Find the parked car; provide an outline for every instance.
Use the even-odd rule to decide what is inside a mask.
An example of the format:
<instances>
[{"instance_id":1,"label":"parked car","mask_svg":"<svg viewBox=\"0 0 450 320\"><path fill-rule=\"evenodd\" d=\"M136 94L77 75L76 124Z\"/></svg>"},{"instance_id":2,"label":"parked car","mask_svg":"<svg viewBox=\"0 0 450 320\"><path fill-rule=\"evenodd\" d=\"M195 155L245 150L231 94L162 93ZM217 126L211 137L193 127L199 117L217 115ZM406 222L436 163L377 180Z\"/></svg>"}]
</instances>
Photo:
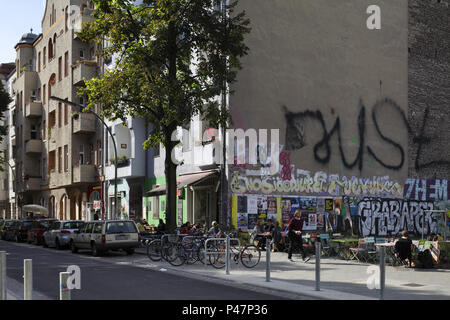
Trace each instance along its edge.
<instances>
[{"instance_id":1,"label":"parked car","mask_svg":"<svg viewBox=\"0 0 450 320\"><path fill-rule=\"evenodd\" d=\"M59 250L65 247L69 246L70 239L70 235L75 231L80 229L84 225L84 221L69 220L65 221L54 221L50 226L48 230L44 232L43 237L43 247L54 247Z\"/></svg>"},{"instance_id":2,"label":"parked car","mask_svg":"<svg viewBox=\"0 0 450 320\"><path fill-rule=\"evenodd\" d=\"M2 240L6 240L6 232L19 220L4 220L0 228L0 239Z\"/></svg>"},{"instance_id":3,"label":"parked car","mask_svg":"<svg viewBox=\"0 0 450 320\"><path fill-rule=\"evenodd\" d=\"M28 231L29 231L32 225L33 221L29 220L17 220L19 221L14 221L14 223L6 230L5 239L9 241L21 242L27 240Z\"/></svg>"},{"instance_id":4,"label":"parked car","mask_svg":"<svg viewBox=\"0 0 450 320\"><path fill-rule=\"evenodd\" d=\"M85 223L85 224L79 231L75 231L71 236L70 243L71 250L74 254L80 249L90 249L94 257L109 250L124 250L129 255L133 254L135 249L140 246L141 237L134 221L128 220L114 220L112 221L98 221Z\"/></svg>"},{"instance_id":5,"label":"parked car","mask_svg":"<svg viewBox=\"0 0 450 320\"><path fill-rule=\"evenodd\" d=\"M56 219L43 219L39 220L34 220L32 225L29 231L28 232L27 242L29 243L33 243L37 245L38 245L42 244L43 234L49 227L52 222L57 221Z\"/></svg>"}]
</instances>

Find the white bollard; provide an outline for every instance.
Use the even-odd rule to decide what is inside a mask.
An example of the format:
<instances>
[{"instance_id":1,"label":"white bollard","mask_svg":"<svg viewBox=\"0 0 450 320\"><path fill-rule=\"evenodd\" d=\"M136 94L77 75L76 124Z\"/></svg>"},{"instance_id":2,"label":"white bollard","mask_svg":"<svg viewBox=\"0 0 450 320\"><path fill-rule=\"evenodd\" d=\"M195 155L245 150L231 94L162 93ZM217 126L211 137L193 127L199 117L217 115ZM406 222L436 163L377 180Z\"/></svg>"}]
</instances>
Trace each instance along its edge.
<instances>
[{"instance_id":1,"label":"white bollard","mask_svg":"<svg viewBox=\"0 0 450 320\"><path fill-rule=\"evenodd\" d=\"M0 300L5 300L7 299L6 280L6 252L4 251L0 251Z\"/></svg>"},{"instance_id":2,"label":"white bollard","mask_svg":"<svg viewBox=\"0 0 450 320\"><path fill-rule=\"evenodd\" d=\"M68 272L61 272L60 275L60 300L71 300L71 291L68 287L68 278L70 277L70 273Z\"/></svg>"},{"instance_id":3,"label":"white bollard","mask_svg":"<svg viewBox=\"0 0 450 320\"><path fill-rule=\"evenodd\" d=\"M32 260L30 259L25 259L24 262L24 300L32 300L33 283L32 266Z\"/></svg>"}]
</instances>

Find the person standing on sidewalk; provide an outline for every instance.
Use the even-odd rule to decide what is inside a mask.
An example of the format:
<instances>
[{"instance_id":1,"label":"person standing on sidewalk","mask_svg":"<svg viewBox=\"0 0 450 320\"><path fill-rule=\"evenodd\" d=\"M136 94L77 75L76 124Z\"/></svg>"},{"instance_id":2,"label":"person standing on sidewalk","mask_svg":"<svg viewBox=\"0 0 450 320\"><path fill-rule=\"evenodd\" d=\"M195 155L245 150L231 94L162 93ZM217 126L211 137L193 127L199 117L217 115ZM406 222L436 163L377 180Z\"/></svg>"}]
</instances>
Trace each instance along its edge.
<instances>
[{"instance_id":1,"label":"person standing on sidewalk","mask_svg":"<svg viewBox=\"0 0 450 320\"><path fill-rule=\"evenodd\" d=\"M301 210L296 210L293 217L289 223L289 228L288 236L290 241L290 245L288 255L288 259L292 261L292 256L294 248L299 248L302 255L302 258L305 263L311 259L305 255L306 254L303 248L302 232L303 226L303 221L301 218Z\"/></svg>"}]
</instances>

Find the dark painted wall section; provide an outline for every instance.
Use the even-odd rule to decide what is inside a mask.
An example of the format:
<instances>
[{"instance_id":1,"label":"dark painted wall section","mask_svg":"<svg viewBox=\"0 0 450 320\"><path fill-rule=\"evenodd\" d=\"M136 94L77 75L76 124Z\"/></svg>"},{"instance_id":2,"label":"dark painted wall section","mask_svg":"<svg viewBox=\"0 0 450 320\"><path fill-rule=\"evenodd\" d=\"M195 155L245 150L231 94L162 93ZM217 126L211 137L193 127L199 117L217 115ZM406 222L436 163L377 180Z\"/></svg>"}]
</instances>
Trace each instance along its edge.
<instances>
[{"instance_id":1,"label":"dark painted wall section","mask_svg":"<svg viewBox=\"0 0 450 320\"><path fill-rule=\"evenodd\" d=\"M408 97L409 103L408 118L411 129L409 136L409 168L408 173L409 177L434 178L446 178L450 176L450 0L409 0L409 36L408 43L409 59L408 63L409 67L408 76L409 80Z\"/></svg>"}]
</instances>

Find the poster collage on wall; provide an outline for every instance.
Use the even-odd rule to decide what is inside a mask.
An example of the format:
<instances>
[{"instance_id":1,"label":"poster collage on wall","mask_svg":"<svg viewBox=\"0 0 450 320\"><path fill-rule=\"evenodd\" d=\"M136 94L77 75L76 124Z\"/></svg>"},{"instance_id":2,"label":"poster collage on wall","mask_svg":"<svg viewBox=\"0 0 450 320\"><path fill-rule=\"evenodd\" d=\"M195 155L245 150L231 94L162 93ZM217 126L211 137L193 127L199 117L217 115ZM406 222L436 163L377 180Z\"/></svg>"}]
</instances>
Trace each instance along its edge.
<instances>
[{"instance_id":1,"label":"poster collage on wall","mask_svg":"<svg viewBox=\"0 0 450 320\"><path fill-rule=\"evenodd\" d=\"M258 220L262 220L265 222L269 219L273 221L280 221L280 226L288 223L297 209L302 211L303 229L306 231L322 231L326 232L337 229L339 215L343 214L342 202L342 198L308 197L283 197L255 195L236 195L237 201L237 205L236 212L232 213L237 215L237 228L244 232L252 231L255 227ZM352 215L357 210L350 204L350 210Z\"/></svg>"}]
</instances>

